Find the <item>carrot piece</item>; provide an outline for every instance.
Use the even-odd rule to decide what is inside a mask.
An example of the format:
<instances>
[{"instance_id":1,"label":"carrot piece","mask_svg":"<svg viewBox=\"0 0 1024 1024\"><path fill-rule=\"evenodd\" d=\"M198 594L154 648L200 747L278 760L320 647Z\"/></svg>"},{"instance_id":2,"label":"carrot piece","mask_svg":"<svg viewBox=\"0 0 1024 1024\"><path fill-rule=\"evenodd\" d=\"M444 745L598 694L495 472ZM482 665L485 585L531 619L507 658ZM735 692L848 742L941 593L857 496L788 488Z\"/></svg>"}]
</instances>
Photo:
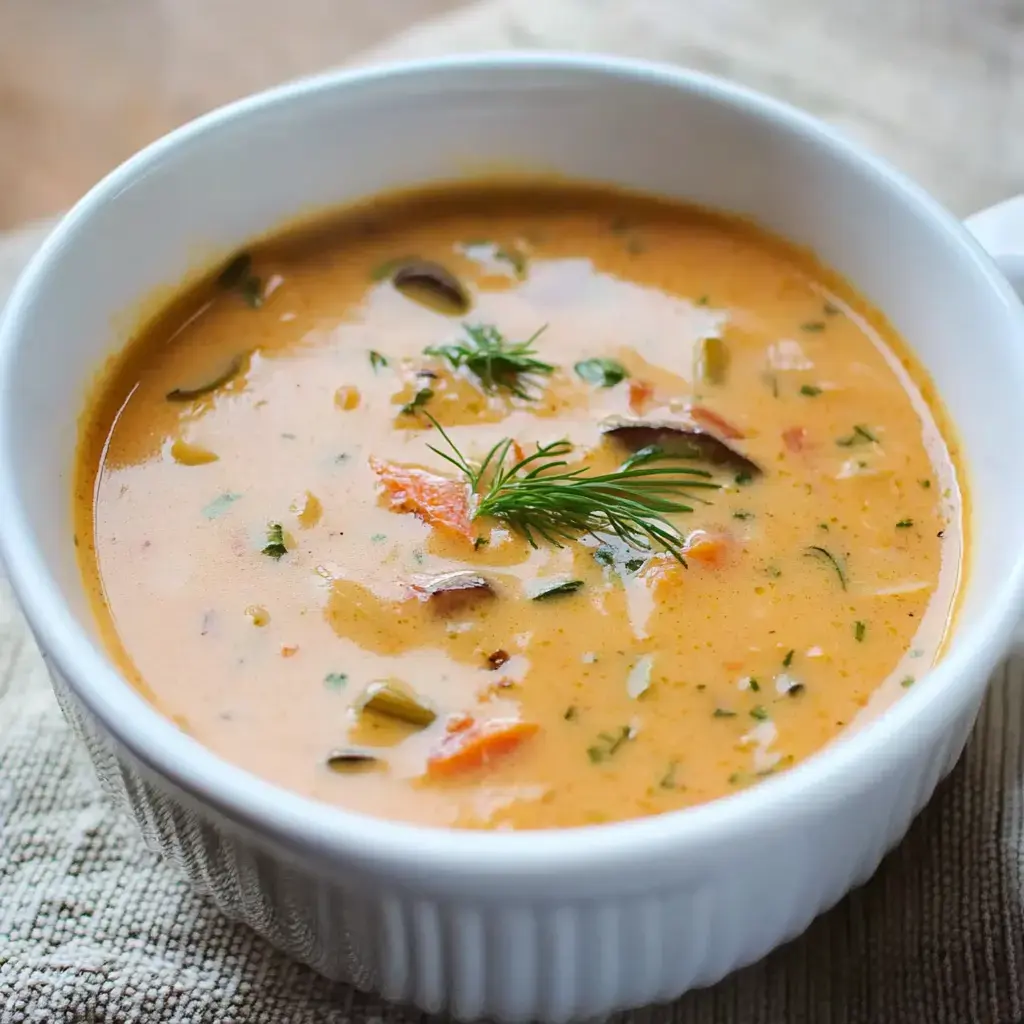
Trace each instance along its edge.
<instances>
[{"instance_id":1,"label":"carrot piece","mask_svg":"<svg viewBox=\"0 0 1024 1024\"><path fill-rule=\"evenodd\" d=\"M513 751L538 731L538 726L534 723L505 719L493 719L487 722L473 725L460 731L448 734L437 749L427 760L427 777L434 779L448 778L486 766L492 761Z\"/></svg>"},{"instance_id":2,"label":"carrot piece","mask_svg":"<svg viewBox=\"0 0 1024 1024\"><path fill-rule=\"evenodd\" d=\"M651 588L658 599L663 599L685 584L685 569L679 562L674 559L654 560L641 571L641 576Z\"/></svg>"},{"instance_id":3,"label":"carrot piece","mask_svg":"<svg viewBox=\"0 0 1024 1024\"><path fill-rule=\"evenodd\" d=\"M445 529L471 539L473 535L470 512L468 491L464 484L420 469L389 463L370 457L370 466L380 479L393 510L413 513L430 525Z\"/></svg>"},{"instance_id":4,"label":"carrot piece","mask_svg":"<svg viewBox=\"0 0 1024 1024\"><path fill-rule=\"evenodd\" d=\"M654 387L649 382L635 378L631 378L628 383L629 407L636 414L642 414L645 410L649 401L654 396Z\"/></svg>"},{"instance_id":5,"label":"carrot piece","mask_svg":"<svg viewBox=\"0 0 1024 1024\"><path fill-rule=\"evenodd\" d=\"M690 407L689 412L698 425L715 433L725 439L741 439L745 437L743 431L738 428L719 414L705 407L697 405Z\"/></svg>"},{"instance_id":6,"label":"carrot piece","mask_svg":"<svg viewBox=\"0 0 1024 1024\"><path fill-rule=\"evenodd\" d=\"M729 550L729 539L724 535L698 529L692 532L687 539L683 552L685 557L709 566L721 566L724 562Z\"/></svg>"},{"instance_id":7,"label":"carrot piece","mask_svg":"<svg viewBox=\"0 0 1024 1024\"><path fill-rule=\"evenodd\" d=\"M801 426L796 426L786 429L782 434L782 439L785 446L790 452L797 453L802 451L806 448L807 432L805 428Z\"/></svg>"}]
</instances>

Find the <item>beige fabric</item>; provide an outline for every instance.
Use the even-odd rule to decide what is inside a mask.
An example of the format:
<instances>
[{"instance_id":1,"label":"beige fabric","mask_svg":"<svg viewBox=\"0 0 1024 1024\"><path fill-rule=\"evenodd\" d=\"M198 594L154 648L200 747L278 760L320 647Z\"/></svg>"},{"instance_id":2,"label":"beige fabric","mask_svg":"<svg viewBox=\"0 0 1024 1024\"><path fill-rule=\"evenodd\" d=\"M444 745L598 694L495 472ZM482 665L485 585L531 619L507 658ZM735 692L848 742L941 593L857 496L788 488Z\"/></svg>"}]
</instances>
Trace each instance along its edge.
<instances>
[{"instance_id":1,"label":"beige fabric","mask_svg":"<svg viewBox=\"0 0 1024 1024\"><path fill-rule=\"evenodd\" d=\"M319 978L272 950L248 930L225 921L144 848L130 822L104 801L50 694L41 660L4 588L0 592L0 1022L260 1024L401 1020L408 1015ZM734 77L811 109L878 149L912 173L961 214L1024 188L1024 25L1018 0L488 0L441 23L413 30L370 58L513 46L608 50L685 63ZM1024 653L998 675L967 754L908 835L871 880L787 947L717 986L636 1017L679 1022L858 1024L992 1024L1024 1021L1024 953L1022 789L1024 774ZM14 273L38 243L45 225L0 241L0 302Z\"/></svg>"}]
</instances>

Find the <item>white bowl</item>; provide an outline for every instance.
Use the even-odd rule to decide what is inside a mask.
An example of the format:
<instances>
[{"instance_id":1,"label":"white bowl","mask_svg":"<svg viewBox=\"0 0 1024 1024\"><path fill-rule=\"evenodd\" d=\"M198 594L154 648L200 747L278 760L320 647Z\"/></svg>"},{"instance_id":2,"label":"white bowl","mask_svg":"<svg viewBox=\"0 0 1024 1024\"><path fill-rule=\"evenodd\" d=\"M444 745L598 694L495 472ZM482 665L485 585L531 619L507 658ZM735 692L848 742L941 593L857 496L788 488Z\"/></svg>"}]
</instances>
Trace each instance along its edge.
<instances>
[{"instance_id":1,"label":"white bowl","mask_svg":"<svg viewBox=\"0 0 1024 1024\"><path fill-rule=\"evenodd\" d=\"M1009 643L1024 587L1024 477L1015 446L1024 435L1024 315L1007 282L962 226L913 184L809 117L744 89L676 69L596 57L490 55L334 74L288 85L213 113L163 138L114 172L83 199L48 239L12 294L0 331L0 549L69 719L87 745L100 777L130 806L148 839L224 911L327 975L456 1017L565 1021L674 997L764 955L869 876L955 762L966 740L991 671ZM159 715L122 679L99 644L74 558L70 512L76 427L87 386L103 359L122 343L139 300L295 216L398 187L495 169L549 172L659 193L742 214L817 252L887 314L922 359L959 430L970 478L970 572L953 642L941 664L881 717L793 770L738 795L687 811L613 825L538 833L468 833L378 821L299 798L220 760Z\"/></svg>"}]
</instances>

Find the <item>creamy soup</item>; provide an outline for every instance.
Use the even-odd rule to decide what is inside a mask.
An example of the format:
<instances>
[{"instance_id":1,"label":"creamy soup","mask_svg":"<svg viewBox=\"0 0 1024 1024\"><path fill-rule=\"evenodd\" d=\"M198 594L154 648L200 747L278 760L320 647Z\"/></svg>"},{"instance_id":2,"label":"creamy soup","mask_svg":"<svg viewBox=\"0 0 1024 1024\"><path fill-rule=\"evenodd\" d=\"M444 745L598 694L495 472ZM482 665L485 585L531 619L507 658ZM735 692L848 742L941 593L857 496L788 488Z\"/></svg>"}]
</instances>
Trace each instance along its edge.
<instances>
[{"instance_id":1,"label":"creamy soup","mask_svg":"<svg viewBox=\"0 0 1024 1024\"><path fill-rule=\"evenodd\" d=\"M808 256L745 223L665 202L580 187L491 185L388 197L237 256L162 312L104 374L84 418L74 507L81 564L104 640L117 664L155 706L220 756L296 792L371 815L474 829L579 826L670 811L733 793L802 760L915 683L940 654L953 614L965 549L955 453L930 387L894 333L843 283Z\"/></svg>"}]
</instances>

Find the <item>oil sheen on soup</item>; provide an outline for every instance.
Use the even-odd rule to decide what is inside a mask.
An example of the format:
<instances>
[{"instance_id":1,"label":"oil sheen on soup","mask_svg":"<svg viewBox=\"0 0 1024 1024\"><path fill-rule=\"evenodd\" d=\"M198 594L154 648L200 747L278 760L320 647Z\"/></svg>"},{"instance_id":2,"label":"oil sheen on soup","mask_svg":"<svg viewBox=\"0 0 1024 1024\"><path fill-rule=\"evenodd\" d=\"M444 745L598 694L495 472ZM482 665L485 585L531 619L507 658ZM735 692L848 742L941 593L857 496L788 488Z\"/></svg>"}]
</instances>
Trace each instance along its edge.
<instances>
[{"instance_id":1,"label":"oil sheen on soup","mask_svg":"<svg viewBox=\"0 0 1024 1024\"><path fill-rule=\"evenodd\" d=\"M938 657L951 622L964 555L955 452L928 384L884 321L811 257L744 223L666 202L581 187L492 184L386 197L238 256L159 314L103 375L84 418L74 507L81 563L103 639L116 663L156 707L217 754L281 786L351 810L412 822L474 828L544 828L586 825L666 812L734 793L799 762L913 685Z\"/></svg>"}]
</instances>

